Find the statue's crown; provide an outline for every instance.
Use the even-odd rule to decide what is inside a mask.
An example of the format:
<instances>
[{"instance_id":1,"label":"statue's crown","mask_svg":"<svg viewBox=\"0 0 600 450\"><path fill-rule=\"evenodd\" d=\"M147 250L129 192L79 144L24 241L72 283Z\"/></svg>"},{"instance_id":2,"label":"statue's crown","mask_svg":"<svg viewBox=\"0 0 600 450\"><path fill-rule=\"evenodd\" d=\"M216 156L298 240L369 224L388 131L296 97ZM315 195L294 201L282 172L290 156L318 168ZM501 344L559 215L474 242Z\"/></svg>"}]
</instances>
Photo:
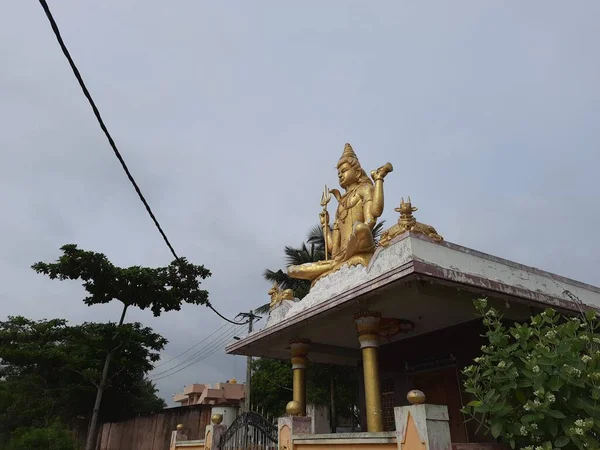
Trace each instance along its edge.
<instances>
[{"instance_id":1,"label":"statue's crown","mask_svg":"<svg viewBox=\"0 0 600 450\"><path fill-rule=\"evenodd\" d=\"M358 161L358 158L354 151L352 147L349 143L346 143L344 148L343 153L338 162L338 167L341 163L349 161L351 159Z\"/></svg>"},{"instance_id":2,"label":"statue's crown","mask_svg":"<svg viewBox=\"0 0 600 450\"><path fill-rule=\"evenodd\" d=\"M349 143L346 143L344 149L342 156L342 158L347 157L358 159L352 147Z\"/></svg>"}]
</instances>

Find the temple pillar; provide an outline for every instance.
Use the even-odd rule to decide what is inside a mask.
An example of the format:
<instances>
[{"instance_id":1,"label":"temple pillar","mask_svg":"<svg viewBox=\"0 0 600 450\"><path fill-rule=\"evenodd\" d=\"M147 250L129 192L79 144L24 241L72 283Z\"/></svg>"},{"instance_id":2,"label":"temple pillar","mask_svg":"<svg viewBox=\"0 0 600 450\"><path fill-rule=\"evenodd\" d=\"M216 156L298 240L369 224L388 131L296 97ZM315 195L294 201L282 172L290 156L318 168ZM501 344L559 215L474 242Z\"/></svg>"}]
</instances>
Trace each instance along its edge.
<instances>
[{"instance_id":1,"label":"temple pillar","mask_svg":"<svg viewBox=\"0 0 600 450\"><path fill-rule=\"evenodd\" d=\"M381 317L381 313L369 311L366 311L355 314L354 319L355 321L362 353L365 397L367 425L367 432L384 432L384 427L381 400L381 394L378 353L379 341L379 328Z\"/></svg>"},{"instance_id":2,"label":"temple pillar","mask_svg":"<svg viewBox=\"0 0 600 450\"><path fill-rule=\"evenodd\" d=\"M298 402L299 411L298 416L306 416L306 370L308 363L308 359L307 357L310 341L305 339L295 339L290 341L291 357L293 376L293 401Z\"/></svg>"}]
</instances>

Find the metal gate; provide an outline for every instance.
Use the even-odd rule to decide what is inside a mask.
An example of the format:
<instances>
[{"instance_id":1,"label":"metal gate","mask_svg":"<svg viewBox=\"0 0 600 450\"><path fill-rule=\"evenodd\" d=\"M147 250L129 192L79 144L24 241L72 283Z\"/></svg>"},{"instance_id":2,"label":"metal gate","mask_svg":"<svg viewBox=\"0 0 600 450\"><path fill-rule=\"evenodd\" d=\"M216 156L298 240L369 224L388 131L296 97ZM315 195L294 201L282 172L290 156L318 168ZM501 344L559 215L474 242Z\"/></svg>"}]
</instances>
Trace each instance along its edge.
<instances>
[{"instance_id":1,"label":"metal gate","mask_svg":"<svg viewBox=\"0 0 600 450\"><path fill-rule=\"evenodd\" d=\"M238 416L222 437L219 444L219 450L277 450L277 427L262 416L255 412L245 412Z\"/></svg>"}]
</instances>

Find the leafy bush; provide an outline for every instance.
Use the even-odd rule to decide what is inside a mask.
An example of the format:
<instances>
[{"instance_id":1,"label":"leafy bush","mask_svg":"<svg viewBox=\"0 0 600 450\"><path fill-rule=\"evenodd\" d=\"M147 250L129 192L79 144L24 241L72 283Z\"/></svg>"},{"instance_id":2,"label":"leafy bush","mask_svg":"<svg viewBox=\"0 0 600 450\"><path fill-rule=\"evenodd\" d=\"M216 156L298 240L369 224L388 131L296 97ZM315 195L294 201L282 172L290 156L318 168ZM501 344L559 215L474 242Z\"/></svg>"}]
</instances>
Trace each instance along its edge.
<instances>
[{"instance_id":1,"label":"leafy bush","mask_svg":"<svg viewBox=\"0 0 600 450\"><path fill-rule=\"evenodd\" d=\"M6 450L76 450L76 445L73 437L70 432L58 425L53 425L43 428L23 428L14 432Z\"/></svg>"},{"instance_id":2,"label":"leafy bush","mask_svg":"<svg viewBox=\"0 0 600 450\"><path fill-rule=\"evenodd\" d=\"M494 308L488 308L486 299L475 300L475 306L483 320L489 344L482 347L483 355L475 359L475 363L464 370L466 391L472 394L475 399L466 406L463 412L475 419L496 438L515 447L528 450L575 449L600 450L600 340L598 315L593 311L588 311L580 317L566 318L549 309L531 318L530 324L516 324L508 329L502 324L502 316Z\"/></svg>"}]
</instances>

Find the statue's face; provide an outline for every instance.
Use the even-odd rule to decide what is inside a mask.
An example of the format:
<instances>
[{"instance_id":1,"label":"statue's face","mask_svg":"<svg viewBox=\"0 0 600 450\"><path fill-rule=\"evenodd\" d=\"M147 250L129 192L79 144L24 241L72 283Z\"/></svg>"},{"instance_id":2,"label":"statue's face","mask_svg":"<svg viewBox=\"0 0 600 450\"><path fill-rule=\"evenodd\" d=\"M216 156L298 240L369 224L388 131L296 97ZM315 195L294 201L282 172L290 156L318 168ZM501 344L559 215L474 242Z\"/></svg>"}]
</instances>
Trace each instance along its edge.
<instances>
[{"instance_id":1,"label":"statue's face","mask_svg":"<svg viewBox=\"0 0 600 450\"><path fill-rule=\"evenodd\" d=\"M359 178L359 174L358 170L354 168L348 163L342 163L338 168L338 175L339 183L342 188L346 188L357 182Z\"/></svg>"}]
</instances>

